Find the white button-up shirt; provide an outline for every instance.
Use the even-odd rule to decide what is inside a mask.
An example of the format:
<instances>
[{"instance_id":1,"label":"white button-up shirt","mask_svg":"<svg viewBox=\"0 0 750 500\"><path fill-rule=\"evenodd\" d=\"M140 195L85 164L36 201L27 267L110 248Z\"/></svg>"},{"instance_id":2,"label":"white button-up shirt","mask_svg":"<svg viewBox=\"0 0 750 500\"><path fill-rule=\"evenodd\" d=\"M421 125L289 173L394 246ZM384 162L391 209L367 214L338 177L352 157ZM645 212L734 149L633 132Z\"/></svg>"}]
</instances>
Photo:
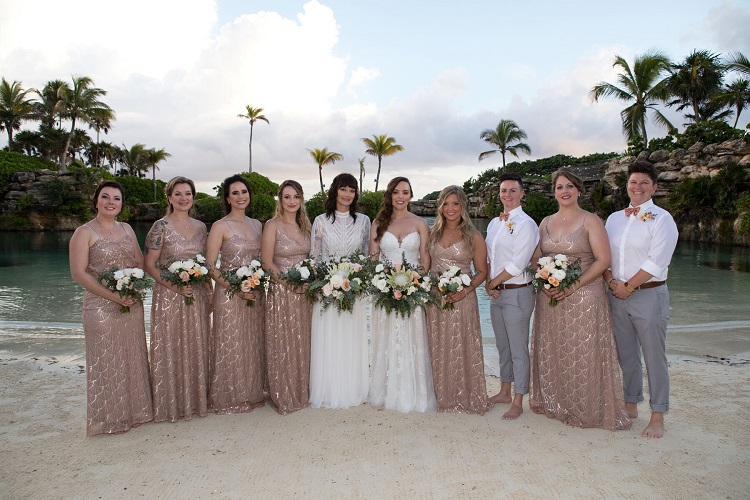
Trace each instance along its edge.
<instances>
[{"instance_id":1,"label":"white button-up shirt","mask_svg":"<svg viewBox=\"0 0 750 500\"><path fill-rule=\"evenodd\" d=\"M623 210L609 215L605 226L609 237L611 252L611 271L614 278L620 281L630 280L641 268L653 276L649 281L663 281L667 279L669 265L678 240L678 229L670 213L664 209L655 205L651 199L640 205L639 212L628 217Z\"/></svg>"},{"instance_id":2,"label":"white button-up shirt","mask_svg":"<svg viewBox=\"0 0 750 500\"><path fill-rule=\"evenodd\" d=\"M524 284L530 280L525 271L535 250L539 240L539 232L538 227L534 220L523 211L520 206L510 211L508 221L500 220L497 216L488 224L486 241L488 261L490 268L490 280L495 278L504 270L514 276L503 283L512 284Z\"/></svg>"}]
</instances>

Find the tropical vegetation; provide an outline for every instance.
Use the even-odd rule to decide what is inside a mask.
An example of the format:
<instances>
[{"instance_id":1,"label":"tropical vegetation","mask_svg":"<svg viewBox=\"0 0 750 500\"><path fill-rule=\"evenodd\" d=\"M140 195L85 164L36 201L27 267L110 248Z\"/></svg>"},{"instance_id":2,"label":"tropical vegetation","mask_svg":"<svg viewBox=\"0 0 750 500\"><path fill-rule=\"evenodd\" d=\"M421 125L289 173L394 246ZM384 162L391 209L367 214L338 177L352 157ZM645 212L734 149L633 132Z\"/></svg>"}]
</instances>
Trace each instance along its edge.
<instances>
[{"instance_id":1,"label":"tropical vegetation","mask_svg":"<svg viewBox=\"0 0 750 500\"><path fill-rule=\"evenodd\" d=\"M320 182L320 192L324 194L324 185L322 175L322 170L325 165L332 165L338 161L343 160L343 156L339 153L328 151L327 147L320 149L308 149L309 155L315 162L318 165Z\"/></svg>"},{"instance_id":2,"label":"tropical vegetation","mask_svg":"<svg viewBox=\"0 0 750 500\"><path fill-rule=\"evenodd\" d=\"M481 139L497 148L480 153L478 160L480 161L499 152L502 157L502 169L505 170L506 164L506 153L509 153L518 158L518 152L524 152L531 155L531 149L529 145L520 141L527 138L526 132L519 128L517 124L512 120L502 119L495 129L486 129L479 134Z\"/></svg>"},{"instance_id":3,"label":"tropical vegetation","mask_svg":"<svg viewBox=\"0 0 750 500\"><path fill-rule=\"evenodd\" d=\"M377 135L373 134L372 138L360 138L366 147L365 153L374 156L378 159L378 168L375 183L375 191L378 191L381 172L382 158L386 156L391 156L401 151L404 149L402 145L397 144L396 139L387 135L388 134Z\"/></svg>"},{"instance_id":4,"label":"tropical vegetation","mask_svg":"<svg viewBox=\"0 0 750 500\"><path fill-rule=\"evenodd\" d=\"M257 121L263 121L267 123L270 123L266 116L262 114L264 110L263 108L256 108L246 105L246 113L237 115L238 118L248 119L250 127L249 146L249 165L248 172L253 173L252 162L252 150L253 130L254 126Z\"/></svg>"}]
</instances>

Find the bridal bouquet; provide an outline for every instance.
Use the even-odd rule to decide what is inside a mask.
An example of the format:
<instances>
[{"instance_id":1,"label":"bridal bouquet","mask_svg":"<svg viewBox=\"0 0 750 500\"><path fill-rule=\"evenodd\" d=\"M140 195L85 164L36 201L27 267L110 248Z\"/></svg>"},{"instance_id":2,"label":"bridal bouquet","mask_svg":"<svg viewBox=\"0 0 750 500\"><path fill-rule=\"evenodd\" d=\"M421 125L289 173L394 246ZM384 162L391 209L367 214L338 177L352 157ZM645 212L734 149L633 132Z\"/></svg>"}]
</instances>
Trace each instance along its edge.
<instances>
[{"instance_id":1,"label":"bridal bouquet","mask_svg":"<svg viewBox=\"0 0 750 500\"><path fill-rule=\"evenodd\" d=\"M250 292L261 286L268 292L270 281L269 275L262 269L261 264L258 260L252 260L249 265L243 266L237 269L233 269L221 272L221 276L230 284L226 289L227 295L231 298L236 294L241 292L246 293ZM246 300L247 306L253 306L254 300Z\"/></svg>"},{"instance_id":2,"label":"bridal bouquet","mask_svg":"<svg viewBox=\"0 0 750 500\"><path fill-rule=\"evenodd\" d=\"M551 257L547 256L541 257L538 261L538 267L536 271L530 270L529 272L534 275L532 282L533 287L536 293L543 288L548 290L554 288L561 291L573 285L580 278L582 271L579 259L571 263L566 255L560 254ZM559 302L554 298L550 298L550 305L555 306Z\"/></svg>"},{"instance_id":3,"label":"bridal bouquet","mask_svg":"<svg viewBox=\"0 0 750 500\"><path fill-rule=\"evenodd\" d=\"M182 261L178 260L171 263L166 270L161 272L161 278L170 283L180 288L187 286L196 286L208 282L209 279L208 270L205 266L205 259L202 254L197 254L194 258ZM192 305L194 302L194 297L185 297L185 305Z\"/></svg>"},{"instance_id":4,"label":"bridal bouquet","mask_svg":"<svg viewBox=\"0 0 750 500\"><path fill-rule=\"evenodd\" d=\"M436 286L441 296L444 297L450 294L462 291L467 286L471 285L471 276L462 272L460 268L452 265L448 270L444 271L434 278L433 284ZM454 303L449 302L445 302L442 307L443 310L451 310L455 308Z\"/></svg>"},{"instance_id":5,"label":"bridal bouquet","mask_svg":"<svg viewBox=\"0 0 750 500\"><path fill-rule=\"evenodd\" d=\"M309 285L316 280L318 269L318 264L313 258L306 258L294 265L285 272L281 274L280 278L287 282L294 288L298 288L305 285ZM309 286L305 293L309 300L313 301L315 296L309 292Z\"/></svg>"},{"instance_id":6,"label":"bridal bouquet","mask_svg":"<svg viewBox=\"0 0 750 500\"><path fill-rule=\"evenodd\" d=\"M152 288L152 282L146 278L143 270L139 268L127 268L119 269L114 266L102 272L99 276L99 281L108 289L119 293L120 297L130 296L141 302L145 299L146 291ZM120 306L121 313L130 313L130 306Z\"/></svg>"},{"instance_id":7,"label":"bridal bouquet","mask_svg":"<svg viewBox=\"0 0 750 500\"><path fill-rule=\"evenodd\" d=\"M327 309L331 304L335 304L338 311L352 311L357 298L367 292L365 284L368 278L370 263L366 256L360 253L355 254L319 264L316 270L316 278L309 286L308 293L321 303L323 310Z\"/></svg>"},{"instance_id":8,"label":"bridal bouquet","mask_svg":"<svg viewBox=\"0 0 750 500\"><path fill-rule=\"evenodd\" d=\"M432 285L431 277L420 275L417 267L407 263L405 259L402 264L380 263L376 265L373 276L370 281L370 292L375 298L375 305L384 308L387 313L395 312L405 317L410 315L418 306L424 308L428 302L437 303L435 298L429 293Z\"/></svg>"}]
</instances>

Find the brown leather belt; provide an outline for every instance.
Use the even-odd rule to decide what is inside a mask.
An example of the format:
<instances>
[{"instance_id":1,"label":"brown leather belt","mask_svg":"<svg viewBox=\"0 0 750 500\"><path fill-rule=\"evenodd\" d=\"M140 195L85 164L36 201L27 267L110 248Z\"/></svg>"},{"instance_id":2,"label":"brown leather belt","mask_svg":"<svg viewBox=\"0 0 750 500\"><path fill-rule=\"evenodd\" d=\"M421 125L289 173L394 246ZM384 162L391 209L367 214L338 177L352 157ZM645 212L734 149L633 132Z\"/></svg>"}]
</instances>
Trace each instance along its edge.
<instances>
[{"instance_id":1,"label":"brown leather belt","mask_svg":"<svg viewBox=\"0 0 750 500\"><path fill-rule=\"evenodd\" d=\"M523 288L528 286L531 285L531 281L527 283L523 284L500 284L495 287L496 290L501 290L514 289Z\"/></svg>"},{"instance_id":2,"label":"brown leather belt","mask_svg":"<svg viewBox=\"0 0 750 500\"><path fill-rule=\"evenodd\" d=\"M658 287L666 284L666 281L657 281L655 282L647 282L635 288L637 290L644 289L648 289Z\"/></svg>"}]
</instances>

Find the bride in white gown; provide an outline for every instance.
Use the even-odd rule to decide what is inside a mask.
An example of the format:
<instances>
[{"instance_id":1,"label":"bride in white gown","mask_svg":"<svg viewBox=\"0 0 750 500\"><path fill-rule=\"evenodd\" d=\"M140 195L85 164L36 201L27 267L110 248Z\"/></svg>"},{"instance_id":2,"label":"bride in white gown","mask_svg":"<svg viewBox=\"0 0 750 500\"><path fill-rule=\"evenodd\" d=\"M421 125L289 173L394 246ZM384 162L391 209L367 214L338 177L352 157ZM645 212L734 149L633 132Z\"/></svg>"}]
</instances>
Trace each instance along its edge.
<instances>
[{"instance_id":1,"label":"bride in white gown","mask_svg":"<svg viewBox=\"0 0 750 500\"><path fill-rule=\"evenodd\" d=\"M339 312L333 304L324 311L318 302L313 307L311 342L310 379L310 403L313 408L346 408L362 404L366 399L368 392L367 325L365 299L358 299L352 312ZM357 251L367 255L370 231L370 221L367 216L356 212L358 196L357 180L350 174L341 174L334 178L325 203L325 213L316 217L312 227L312 241L311 254L313 258L327 261L349 255Z\"/></svg>"},{"instance_id":2,"label":"bride in white gown","mask_svg":"<svg viewBox=\"0 0 750 500\"><path fill-rule=\"evenodd\" d=\"M404 412L419 412L436 411L436 401L433 385L424 311L419 307L408 317L386 313L382 308L373 307L371 322L371 376L369 394L367 400L373 407L383 407ZM372 226L370 242L370 256L378 255L381 261L400 263L405 256L408 263L429 269L430 262L426 247L429 231L426 221L408 211L408 204L412 197L410 181L404 177L397 177L390 181L385 192L383 205Z\"/></svg>"}]
</instances>

